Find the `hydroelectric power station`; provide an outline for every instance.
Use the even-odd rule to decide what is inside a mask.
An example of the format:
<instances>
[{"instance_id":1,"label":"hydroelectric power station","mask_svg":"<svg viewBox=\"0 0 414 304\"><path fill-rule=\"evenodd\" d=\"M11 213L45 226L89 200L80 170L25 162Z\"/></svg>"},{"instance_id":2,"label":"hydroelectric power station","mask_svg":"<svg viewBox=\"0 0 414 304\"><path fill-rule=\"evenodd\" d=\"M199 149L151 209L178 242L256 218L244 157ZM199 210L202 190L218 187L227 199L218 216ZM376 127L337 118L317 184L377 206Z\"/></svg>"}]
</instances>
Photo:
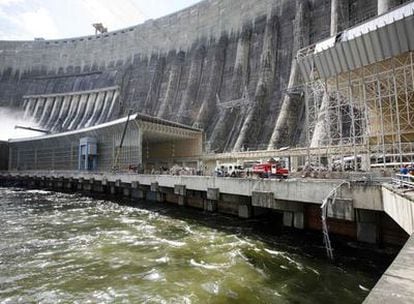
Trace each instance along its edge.
<instances>
[{"instance_id":1,"label":"hydroelectric power station","mask_svg":"<svg viewBox=\"0 0 414 304\"><path fill-rule=\"evenodd\" d=\"M414 263L410 257L414 249L414 184L409 174L395 175L395 169L414 164L414 5L413 1L379 0L259 0L205 0L184 10L122 30L69 39L24 41L0 41L0 107L22 112L23 117L48 134L26 138L16 138L0 143L0 184L92 193L104 193L142 200L172 203L249 219L269 213L279 214L281 225L298 229L321 230L328 256L334 256L328 235L333 234L372 244L406 244L364 302L409 303L414 297ZM240 165L268 160L283 159L289 170L289 179L214 176L220 164Z\"/></svg>"}]
</instances>

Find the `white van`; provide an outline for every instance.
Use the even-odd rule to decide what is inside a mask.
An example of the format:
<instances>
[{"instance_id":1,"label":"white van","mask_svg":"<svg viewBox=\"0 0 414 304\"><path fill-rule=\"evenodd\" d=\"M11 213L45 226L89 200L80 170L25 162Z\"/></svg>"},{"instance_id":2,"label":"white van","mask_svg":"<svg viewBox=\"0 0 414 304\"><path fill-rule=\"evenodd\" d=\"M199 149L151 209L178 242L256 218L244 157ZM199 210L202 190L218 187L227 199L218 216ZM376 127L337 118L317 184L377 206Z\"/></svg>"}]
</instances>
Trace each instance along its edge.
<instances>
[{"instance_id":1,"label":"white van","mask_svg":"<svg viewBox=\"0 0 414 304\"><path fill-rule=\"evenodd\" d=\"M215 170L215 174L216 176L229 177L241 177L242 173L244 173L243 166L239 164L235 163L223 163L216 166Z\"/></svg>"}]
</instances>

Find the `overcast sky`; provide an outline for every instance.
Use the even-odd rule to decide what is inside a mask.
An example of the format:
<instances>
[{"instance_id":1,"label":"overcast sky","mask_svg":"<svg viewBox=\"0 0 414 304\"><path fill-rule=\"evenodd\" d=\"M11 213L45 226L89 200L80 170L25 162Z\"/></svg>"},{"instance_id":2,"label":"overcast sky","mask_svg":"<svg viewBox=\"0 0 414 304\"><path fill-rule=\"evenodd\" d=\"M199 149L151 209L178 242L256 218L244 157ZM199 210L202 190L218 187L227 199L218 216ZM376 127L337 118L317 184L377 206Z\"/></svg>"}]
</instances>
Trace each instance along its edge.
<instances>
[{"instance_id":1,"label":"overcast sky","mask_svg":"<svg viewBox=\"0 0 414 304\"><path fill-rule=\"evenodd\" d=\"M148 19L154 19L171 13L201 1L199 0L0 0L0 40L30 40L41 37L48 39L64 38L90 35L95 33L91 24L101 22L111 31L141 23Z\"/></svg>"}]
</instances>

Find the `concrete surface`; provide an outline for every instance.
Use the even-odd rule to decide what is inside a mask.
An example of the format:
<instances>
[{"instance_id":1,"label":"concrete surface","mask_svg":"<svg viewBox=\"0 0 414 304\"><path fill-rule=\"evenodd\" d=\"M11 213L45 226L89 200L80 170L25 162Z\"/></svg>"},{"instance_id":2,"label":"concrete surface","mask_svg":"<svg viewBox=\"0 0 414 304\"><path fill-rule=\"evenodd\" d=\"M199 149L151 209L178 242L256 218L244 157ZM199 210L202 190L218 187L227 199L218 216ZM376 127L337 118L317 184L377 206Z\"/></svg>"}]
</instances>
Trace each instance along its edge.
<instances>
[{"instance_id":1,"label":"concrete surface","mask_svg":"<svg viewBox=\"0 0 414 304\"><path fill-rule=\"evenodd\" d=\"M381 303L400 304L414 303L414 235L411 236L399 254L369 294L363 303L366 304L377 304Z\"/></svg>"}]
</instances>

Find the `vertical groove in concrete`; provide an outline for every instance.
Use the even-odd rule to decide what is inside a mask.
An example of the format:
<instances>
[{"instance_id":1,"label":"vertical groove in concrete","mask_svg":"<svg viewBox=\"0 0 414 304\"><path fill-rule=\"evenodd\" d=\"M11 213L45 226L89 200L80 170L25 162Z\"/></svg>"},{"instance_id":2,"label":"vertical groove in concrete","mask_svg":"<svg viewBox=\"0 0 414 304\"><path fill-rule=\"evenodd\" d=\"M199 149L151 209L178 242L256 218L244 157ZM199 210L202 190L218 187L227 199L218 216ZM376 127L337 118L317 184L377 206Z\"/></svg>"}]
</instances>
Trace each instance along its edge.
<instances>
[{"instance_id":1,"label":"vertical groove in concrete","mask_svg":"<svg viewBox=\"0 0 414 304\"><path fill-rule=\"evenodd\" d=\"M297 119L296 114L298 101L293 97L285 93L281 109L268 145L269 150L275 148L279 145L289 145L292 138ZM296 14L294 22L293 60L291 65L291 69L287 91L296 86L298 74L298 68L296 58L296 53L300 48L309 44L309 15L310 8L308 0L302 1L296 0Z\"/></svg>"},{"instance_id":2,"label":"vertical groove in concrete","mask_svg":"<svg viewBox=\"0 0 414 304\"><path fill-rule=\"evenodd\" d=\"M153 71L148 91L146 96L145 101L143 106L147 114L154 115L158 104L159 93L166 62L164 57L156 56L153 60L154 62L152 67ZM142 111L137 110L141 113Z\"/></svg>"},{"instance_id":3,"label":"vertical groove in concrete","mask_svg":"<svg viewBox=\"0 0 414 304\"><path fill-rule=\"evenodd\" d=\"M245 25L238 40L236 53L236 57L234 66L234 70L232 80L232 87L233 99L237 99L241 97L243 93L244 89L248 84L249 64L250 50L251 28Z\"/></svg>"},{"instance_id":4,"label":"vertical groove in concrete","mask_svg":"<svg viewBox=\"0 0 414 304\"><path fill-rule=\"evenodd\" d=\"M269 96L270 91L269 89L272 84L273 80L275 65L275 46L275 40L277 43L277 21L277 17L273 16L268 16L263 37L263 44L260 59L260 65L259 76L255 91L254 102L249 110L236 142L233 148L233 151L240 151L243 145L250 141L246 138L249 132L253 132L253 136L258 134L257 130L264 126L260 120L260 117L264 108L264 104ZM252 130L254 127L256 130Z\"/></svg>"},{"instance_id":5,"label":"vertical groove in concrete","mask_svg":"<svg viewBox=\"0 0 414 304\"><path fill-rule=\"evenodd\" d=\"M184 97L180 104L176 117L176 121L181 122L188 123L191 119L189 105L195 102L197 98L201 79L204 66L204 61L206 53L206 49L204 45L200 44L191 59L191 64L189 72L187 85Z\"/></svg>"},{"instance_id":6,"label":"vertical groove in concrete","mask_svg":"<svg viewBox=\"0 0 414 304\"><path fill-rule=\"evenodd\" d=\"M214 53L212 65L210 70L210 74L205 89L206 93L196 119L196 125L203 127L206 131L207 127L207 123L210 122L213 113L216 112L216 105L217 95L220 90L220 85L222 82L223 73L225 62L225 51L227 47L228 40L227 36L221 37L217 47L215 48Z\"/></svg>"},{"instance_id":7,"label":"vertical groove in concrete","mask_svg":"<svg viewBox=\"0 0 414 304\"><path fill-rule=\"evenodd\" d=\"M167 87L165 95L160 105L157 116L161 118L166 118L167 114L172 110L170 107L174 103L178 90L181 76L185 57L185 53L181 51L176 54L176 57L174 61L171 65L169 73Z\"/></svg>"}]
</instances>

